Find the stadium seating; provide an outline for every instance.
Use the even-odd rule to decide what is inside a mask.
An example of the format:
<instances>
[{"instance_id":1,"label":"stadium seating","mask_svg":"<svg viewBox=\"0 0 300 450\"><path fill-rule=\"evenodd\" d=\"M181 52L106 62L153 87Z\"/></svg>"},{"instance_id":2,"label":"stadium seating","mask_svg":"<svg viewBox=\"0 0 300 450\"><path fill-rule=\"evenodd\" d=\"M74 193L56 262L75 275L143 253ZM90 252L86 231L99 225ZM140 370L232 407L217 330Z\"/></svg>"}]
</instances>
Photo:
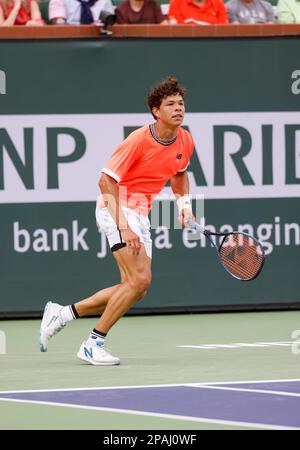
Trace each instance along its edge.
<instances>
[{"instance_id":1,"label":"stadium seating","mask_svg":"<svg viewBox=\"0 0 300 450\"><path fill-rule=\"evenodd\" d=\"M48 8L49 0L41 0L39 4L42 16L46 23L49 23L48 12ZM168 10L169 2L168 0L155 0L162 6L162 10L164 14L167 14ZM113 5L116 6L117 6L124 1L122 0L112 0Z\"/></svg>"},{"instance_id":2,"label":"stadium seating","mask_svg":"<svg viewBox=\"0 0 300 450\"><path fill-rule=\"evenodd\" d=\"M48 22L49 24L48 17L48 6L49 0L41 0L40 3L40 8L42 16L47 24ZM163 14L167 14L168 12L169 4L169 0L156 0L161 6ZM279 0L266 0L268 1L272 4L276 13L276 8L278 1ZM112 0L112 3L116 6L123 2L123 0ZM227 1L229 0L225 0L225 4Z\"/></svg>"},{"instance_id":3,"label":"stadium seating","mask_svg":"<svg viewBox=\"0 0 300 450\"><path fill-rule=\"evenodd\" d=\"M46 23L49 23L48 12L48 8L49 0L41 0L39 4L40 9L41 13L42 16Z\"/></svg>"},{"instance_id":4,"label":"stadium seating","mask_svg":"<svg viewBox=\"0 0 300 450\"><path fill-rule=\"evenodd\" d=\"M112 3L117 6L118 5L124 1L122 0L112 0ZM165 4L170 2L167 0L156 0L158 4Z\"/></svg>"}]
</instances>

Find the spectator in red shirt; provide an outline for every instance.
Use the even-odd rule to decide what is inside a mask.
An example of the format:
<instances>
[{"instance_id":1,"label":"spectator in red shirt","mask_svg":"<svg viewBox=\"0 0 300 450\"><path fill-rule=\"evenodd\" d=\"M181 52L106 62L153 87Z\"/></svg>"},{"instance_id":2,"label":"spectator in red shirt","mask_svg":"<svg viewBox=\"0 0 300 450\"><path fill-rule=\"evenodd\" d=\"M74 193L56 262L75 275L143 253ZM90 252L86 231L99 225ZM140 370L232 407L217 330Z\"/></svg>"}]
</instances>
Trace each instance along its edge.
<instances>
[{"instance_id":1,"label":"spectator in red shirt","mask_svg":"<svg viewBox=\"0 0 300 450\"><path fill-rule=\"evenodd\" d=\"M160 5L157 4L155 0L126 0L116 8L115 13L117 18L116 22L120 24L167 24L168 22L164 17L162 13Z\"/></svg>"},{"instance_id":2,"label":"spectator in red shirt","mask_svg":"<svg viewBox=\"0 0 300 450\"><path fill-rule=\"evenodd\" d=\"M222 0L170 0L169 16L170 23L187 24L197 24L201 25L214 24L227 24L228 21L226 9Z\"/></svg>"},{"instance_id":3,"label":"spectator in red shirt","mask_svg":"<svg viewBox=\"0 0 300 450\"><path fill-rule=\"evenodd\" d=\"M37 0L0 0L0 26L23 25L37 26L44 25L44 22L41 16L40 10L38 4Z\"/></svg>"}]
</instances>

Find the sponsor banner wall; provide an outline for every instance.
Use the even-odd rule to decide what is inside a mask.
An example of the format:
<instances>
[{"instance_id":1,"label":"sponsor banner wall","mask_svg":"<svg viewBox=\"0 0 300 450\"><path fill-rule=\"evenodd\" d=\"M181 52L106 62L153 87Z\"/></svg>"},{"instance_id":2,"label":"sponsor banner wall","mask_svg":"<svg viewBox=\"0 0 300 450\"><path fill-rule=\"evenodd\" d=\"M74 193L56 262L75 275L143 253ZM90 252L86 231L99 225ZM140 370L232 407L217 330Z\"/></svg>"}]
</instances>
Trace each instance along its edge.
<instances>
[{"instance_id":1,"label":"sponsor banner wall","mask_svg":"<svg viewBox=\"0 0 300 450\"><path fill-rule=\"evenodd\" d=\"M237 228L252 231L260 237L267 254L265 266L260 276L252 282L240 282L232 278L221 268L214 251L205 240L190 240L187 232L169 229L163 225L152 231L153 245L153 282L146 299L137 304L135 308L194 307L253 306L299 302L299 255L300 235L298 199L285 199L210 200L205 204L207 226L221 229ZM118 275L113 258L107 246L105 236L98 234L94 219L94 202L62 203L15 204L1 205L1 311L39 311L46 300L50 299L67 304L89 295L103 287L118 283Z\"/></svg>"},{"instance_id":2,"label":"sponsor banner wall","mask_svg":"<svg viewBox=\"0 0 300 450\"><path fill-rule=\"evenodd\" d=\"M81 201L93 201L98 194L97 183L100 173L111 153L131 130L152 121L151 114L99 114L97 115L41 115L1 116L0 140L1 148L0 171L0 203L34 202ZM300 118L297 112L277 112L270 113L187 113L184 125L192 134L195 144L195 153L189 169L191 176L191 194L204 194L206 199L217 198L253 198L298 197L300 189Z\"/></svg>"},{"instance_id":3,"label":"sponsor banner wall","mask_svg":"<svg viewBox=\"0 0 300 450\"><path fill-rule=\"evenodd\" d=\"M263 244L267 257L263 271L257 280L249 283L238 282L223 271L213 250L204 239L191 240L188 231L174 229L175 208L171 201L170 211L171 223L164 217L153 230L153 282L146 299L136 305L134 309L253 307L300 303L299 288L300 206L300 96L297 92L297 77L293 76L298 66L298 49L294 39L224 40L126 41L73 41L61 43L1 43L2 67L6 74L6 94L0 97L0 314L41 311L45 302L50 299L66 304L77 301L102 288L118 282L118 275L104 236L96 228L94 212L101 169L116 146L134 129L152 121L152 116L146 112L145 99L149 86L171 72L188 88L187 109L184 125L194 137L195 151L189 167L192 197L204 195L204 219L207 226L216 231L237 229L255 234ZM18 75L26 51L28 86L18 83ZM166 187L160 196L161 200L171 197L170 187ZM281 65L277 67L275 58L281 56ZM156 54L156 66L152 60L152 54ZM171 62L166 64L166 51Z\"/></svg>"}]
</instances>

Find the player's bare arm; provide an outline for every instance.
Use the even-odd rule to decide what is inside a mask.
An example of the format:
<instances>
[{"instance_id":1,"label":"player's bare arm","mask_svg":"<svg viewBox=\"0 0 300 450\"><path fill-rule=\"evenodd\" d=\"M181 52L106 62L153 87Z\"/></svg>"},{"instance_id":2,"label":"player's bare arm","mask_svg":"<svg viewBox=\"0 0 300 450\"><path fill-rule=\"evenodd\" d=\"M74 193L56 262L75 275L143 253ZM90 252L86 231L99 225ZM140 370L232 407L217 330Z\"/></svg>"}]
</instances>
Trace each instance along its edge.
<instances>
[{"instance_id":1,"label":"player's bare arm","mask_svg":"<svg viewBox=\"0 0 300 450\"><path fill-rule=\"evenodd\" d=\"M125 217L122 211L119 201L119 190L117 182L113 178L103 172L99 181L99 186L106 206L113 219L117 225L121 233L123 240L126 244L129 253L134 255L138 255L141 247L140 239L138 235L131 230Z\"/></svg>"},{"instance_id":2,"label":"player's bare arm","mask_svg":"<svg viewBox=\"0 0 300 450\"><path fill-rule=\"evenodd\" d=\"M189 177L187 171L183 171L185 172L180 172L171 178L171 187L176 198L177 203L179 212L179 216L178 219L182 226L188 226L188 219L195 219L193 215L192 210L191 203L189 197Z\"/></svg>"}]
</instances>

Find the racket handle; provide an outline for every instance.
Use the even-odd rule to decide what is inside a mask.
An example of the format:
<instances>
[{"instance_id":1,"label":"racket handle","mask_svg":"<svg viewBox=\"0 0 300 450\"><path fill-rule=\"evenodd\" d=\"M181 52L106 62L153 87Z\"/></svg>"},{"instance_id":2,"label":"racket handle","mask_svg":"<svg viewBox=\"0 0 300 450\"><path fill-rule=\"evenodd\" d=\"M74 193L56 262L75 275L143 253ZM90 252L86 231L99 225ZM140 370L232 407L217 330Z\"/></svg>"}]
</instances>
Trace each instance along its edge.
<instances>
[{"instance_id":1,"label":"racket handle","mask_svg":"<svg viewBox=\"0 0 300 450\"><path fill-rule=\"evenodd\" d=\"M206 232L206 230L199 224L191 219L188 219L188 224L190 227L191 228L201 232L203 234L207 233Z\"/></svg>"}]
</instances>

